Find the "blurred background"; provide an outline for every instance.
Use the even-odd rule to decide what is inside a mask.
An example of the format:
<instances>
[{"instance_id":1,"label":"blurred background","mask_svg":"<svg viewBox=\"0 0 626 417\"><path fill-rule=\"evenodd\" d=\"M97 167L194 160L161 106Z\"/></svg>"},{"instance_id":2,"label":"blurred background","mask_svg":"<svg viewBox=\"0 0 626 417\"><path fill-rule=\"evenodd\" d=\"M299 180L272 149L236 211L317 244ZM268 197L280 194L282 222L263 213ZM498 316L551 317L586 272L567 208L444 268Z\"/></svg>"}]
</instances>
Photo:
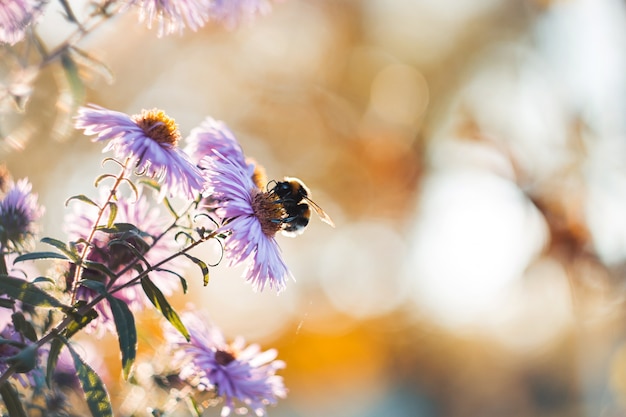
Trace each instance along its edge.
<instances>
[{"instance_id":1,"label":"blurred background","mask_svg":"<svg viewBox=\"0 0 626 417\"><path fill-rule=\"evenodd\" d=\"M79 45L110 68L81 67L85 101L132 114L144 108L160 107L178 122L184 137L207 116L226 121L248 154L265 166L269 178L299 177L311 188L313 199L336 221L335 230L314 218L305 234L295 239L278 237L286 261L296 278L280 296L268 291L257 295L240 277L242 271L216 267L206 288L196 268L189 271L191 293L174 299L178 310L190 303L207 312L229 337L240 335L267 348L276 347L288 367L282 372L290 396L268 411L271 417L319 417L617 416L626 414L625 278L626 264L626 3L618 0L287 0L275 3L272 12L234 30L210 25L197 32L157 39L156 32L138 24L136 11L120 15L85 38ZM0 153L15 178L29 176L46 209L43 236L62 236L63 201L71 194L93 192L92 181L100 173L101 147L72 130L72 85L59 67L48 66L35 77L3 70L20 82L30 99L23 114L2 108ZM121 416L129 406L121 383L116 339L110 338L111 349L96 351L93 359L107 365L111 395ZM61 15L51 5L38 33L53 44L64 39ZM147 312L139 343L148 356L155 314ZM205 414L220 415L218 407Z\"/></svg>"}]
</instances>

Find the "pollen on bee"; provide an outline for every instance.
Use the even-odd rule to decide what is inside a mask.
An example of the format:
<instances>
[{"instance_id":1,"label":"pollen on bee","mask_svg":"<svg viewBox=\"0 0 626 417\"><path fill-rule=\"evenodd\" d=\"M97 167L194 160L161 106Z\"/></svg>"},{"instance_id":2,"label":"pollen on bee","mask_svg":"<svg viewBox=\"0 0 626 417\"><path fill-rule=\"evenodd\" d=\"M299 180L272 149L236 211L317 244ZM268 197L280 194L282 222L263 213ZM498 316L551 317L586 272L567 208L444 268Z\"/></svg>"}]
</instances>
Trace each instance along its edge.
<instances>
[{"instance_id":1,"label":"pollen on bee","mask_svg":"<svg viewBox=\"0 0 626 417\"><path fill-rule=\"evenodd\" d=\"M181 137L177 124L174 120L166 115L164 111L155 108L151 110L142 110L141 114L132 116L133 121L143 130L145 134L159 144L168 144L176 147Z\"/></svg>"},{"instance_id":2,"label":"pollen on bee","mask_svg":"<svg viewBox=\"0 0 626 417\"><path fill-rule=\"evenodd\" d=\"M282 219L286 218L286 213L282 205L276 202L278 198L275 194L266 192L259 191L254 194L252 203L252 207L255 216L259 221L263 233L269 237L273 237L282 227Z\"/></svg>"}]
</instances>

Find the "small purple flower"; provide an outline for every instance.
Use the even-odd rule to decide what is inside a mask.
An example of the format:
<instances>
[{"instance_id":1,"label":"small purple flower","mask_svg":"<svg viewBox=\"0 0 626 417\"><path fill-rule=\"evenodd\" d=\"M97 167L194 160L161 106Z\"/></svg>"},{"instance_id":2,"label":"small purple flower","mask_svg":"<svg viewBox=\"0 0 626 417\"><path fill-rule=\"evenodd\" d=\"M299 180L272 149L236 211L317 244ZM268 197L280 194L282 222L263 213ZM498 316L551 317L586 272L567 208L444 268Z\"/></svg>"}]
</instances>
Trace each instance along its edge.
<instances>
[{"instance_id":1,"label":"small purple flower","mask_svg":"<svg viewBox=\"0 0 626 417\"><path fill-rule=\"evenodd\" d=\"M115 222L134 224L147 235L141 238L136 235L113 234L97 231L92 240L92 247L88 253L87 260L102 263L115 273L119 273L135 262L145 268L143 261L137 261L137 255L124 245L108 245L114 239L122 239L126 244L134 247L151 266L176 252L178 248L172 235L165 235L155 243L155 238L165 230L165 221L157 207L151 207L144 195L135 202L130 202L124 198L116 202L118 210ZM75 241L87 239L97 215L96 207L79 204L74 204L74 211L66 218L67 232L70 240ZM139 311L150 304L141 287L138 283L115 292L113 296L123 301L134 311ZM165 271L154 271L148 276L165 295L171 295L181 282L175 275ZM97 333L102 336L104 330L114 331L115 327L110 306L107 301L102 301L95 308L99 315L98 319L92 322L90 330L96 330L97 325L102 325L103 329ZM111 279L100 271L93 269L84 269L82 275L82 279L92 279L109 285ZM186 264L181 257L176 257L161 267L181 274ZM99 294L94 290L79 286L76 299L90 301ZM138 274L131 268L117 278L113 287L117 287L127 283ZM73 265L66 274L68 279L73 279L74 269ZM105 213L105 219L109 213Z\"/></svg>"},{"instance_id":2,"label":"small purple flower","mask_svg":"<svg viewBox=\"0 0 626 417\"><path fill-rule=\"evenodd\" d=\"M241 147L234 135L224 122L207 117L199 126L191 130L190 134L185 141L189 143L185 149L187 154L191 157L192 161L202 168L207 168L202 161L203 157L215 158L215 150L225 158L243 167L249 167ZM252 165L252 171L255 166Z\"/></svg>"},{"instance_id":3,"label":"small purple flower","mask_svg":"<svg viewBox=\"0 0 626 417\"><path fill-rule=\"evenodd\" d=\"M248 263L244 275L257 291L262 291L266 285L280 292L286 287L286 276L292 276L282 258L280 248L275 238L276 233L281 230L282 219L286 216L283 207L276 202L277 195L262 191L254 182L248 169L217 154L215 159L205 158L208 188L212 191L210 196L215 202L215 212L224 222L217 232L229 234L224 241L225 256L230 267L244 262Z\"/></svg>"},{"instance_id":4,"label":"small purple flower","mask_svg":"<svg viewBox=\"0 0 626 417\"><path fill-rule=\"evenodd\" d=\"M271 2L267 0L130 0L130 4L138 6L140 10L139 22L146 21L149 29L155 22L158 27L158 37L175 33L182 34L185 27L195 31L202 27L209 21L218 22L231 29L243 21L252 20L256 15L268 13L271 9Z\"/></svg>"},{"instance_id":5,"label":"small purple flower","mask_svg":"<svg viewBox=\"0 0 626 417\"><path fill-rule=\"evenodd\" d=\"M210 12L212 20L221 22L224 26L231 29L243 22L251 20L258 15L267 14L271 9L271 2L267 0L212 0Z\"/></svg>"},{"instance_id":6,"label":"small purple flower","mask_svg":"<svg viewBox=\"0 0 626 417\"><path fill-rule=\"evenodd\" d=\"M158 36L169 35L177 32L181 35L185 26L194 31L202 27L208 21L209 17L211 0L131 0L130 4L138 6L140 10L140 14L139 18L140 22L146 21L148 28L152 28L154 22L158 27Z\"/></svg>"},{"instance_id":7,"label":"small purple flower","mask_svg":"<svg viewBox=\"0 0 626 417\"><path fill-rule=\"evenodd\" d=\"M187 381L200 390L214 389L217 395L224 398L225 404L221 413L222 417L230 415L235 406L235 400L243 404L258 416L266 416L266 406L276 404L278 398L285 398L287 393L281 376L276 375L276 371L285 367L284 361L276 360L277 352L274 348L261 353L259 345L254 344L246 346L243 338L237 338L231 344L226 342L220 330L205 318L187 311L180 316L190 334L189 343L168 325L165 332L166 338L175 351L175 360L181 364L180 378Z\"/></svg>"},{"instance_id":8,"label":"small purple flower","mask_svg":"<svg viewBox=\"0 0 626 417\"><path fill-rule=\"evenodd\" d=\"M22 40L24 37L26 29L38 18L45 3L40 1L32 0L3 0L0 4L0 43L7 43L12 45Z\"/></svg>"},{"instance_id":9,"label":"small purple flower","mask_svg":"<svg viewBox=\"0 0 626 417\"><path fill-rule=\"evenodd\" d=\"M192 130L186 140L188 144L185 150L192 160L199 168L204 169L210 168L209 159L226 159L247 171L258 188L263 188L267 181L264 168L251 158L247 158L244 154L240 144L232 132L224 122L207 117L200 125Z\"/></svg>"},{"instance_id":10,"label":"small purple flower","mask_svg":"<svg viewBox=\"0 0 626 417\"><path fill-rule=\"evenodd\" d=\"M17 183L9 182L8 189L0 203L0 246L7 249L19 251L28 247L32 244L32 239L38 230L37 222L44 212L44 208L38 205L38 201L37 194L32 193L32 184L25 178L17 181Z\"/></svg>"},{"instance_id":11,"label":"small purple flower","mask_svg":"<svg viewBox=\"0 0 626 417\"><path fill-rule=\"evenodd\" d=\"M190 161L188 157L178 146L180 135L176 122L159 109L143 110L141 114L133 116L120 112L109 110L95 105L79 108L75 124L76 128L84 130L86 135L97 135L94 141L109 141L103 152L111 150L115 151L116 157L122 159L129 159L130 163L136 165L137 170L158 180L162 185L160 197L177 192L188 198L194 198L196 192L203 191L204 179L199 169Z\"/></svg>"}]
</instances>

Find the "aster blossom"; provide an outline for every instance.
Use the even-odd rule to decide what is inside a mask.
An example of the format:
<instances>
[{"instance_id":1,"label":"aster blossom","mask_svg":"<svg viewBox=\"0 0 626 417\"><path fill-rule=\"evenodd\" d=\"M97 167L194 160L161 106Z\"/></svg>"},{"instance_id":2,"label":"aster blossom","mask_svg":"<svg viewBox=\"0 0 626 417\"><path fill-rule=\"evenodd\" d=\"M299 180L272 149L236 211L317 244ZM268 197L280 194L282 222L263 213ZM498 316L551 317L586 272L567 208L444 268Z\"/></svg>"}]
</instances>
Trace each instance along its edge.
<instances>
[{"instance_id":1,"label":"aster blossom","mask_svg":"<svg viewBox=\"0 0 626 417\"><path fill-rule=\"evenodd\" d=\"M180 135L176 123L162 111L157 109L149 110L143 110L140 115L130 116L121 112L109 110L95 105L79 108L75 124L76 128L83 129L86 135L97 135L92 141L109 141L103 152L113 150L117 158L124 160L135 166L138 171L155 179L162 184L160 198L168 194L179 194L184 197L194 198L196 193L202 191L204 183L204 179L199 169L191 162L189 158L178 146Z\"/></svg>"},{"instance_id":2,"label":"aster blossom","mask_svg":"<svg viewBox=\"0 0 626 417\"><path fill-rule=\"evenodd\" d=\"M188 342L168 325L165 331L166 339L175 351L175 360L181 367L179 377L200 390L214 390L218 396L223 398L225 403L221 413L222 417L229 416L234 409L237 401L243 404L258 416L266 416L266 406L276 404L278 398L285 398L287 393L281 376L276 375L276 371L285 367L284 361L276 360L277 351L273 349L262 352L257 344L246 345L244 338L238 337L231 343L227 343L219 328L211 324L206 318L190 312L182 313L181 318L189 332L191 338Z\"/></svg>"},{"instance_id":3,"label":"aster blossom","mask_svg":"<svg viewBox=\"0 0 626 417\"><path fill-rule=\"evenodd\" d=\"M3 248L7 248L13 250L19 250L23 249L31 244L32 239L38 230L37 222L44 213L44 208L39 206L37 194L32 193L32 185L26 178L18 180L16 183L9 181L8 190L0 202L0 244Z\"/></svg>"},{"instance_id":4,"label":"aster blossom","mask_svg":"<svg viewBox=\"0 0 626 417\"><path fill-rule=\"evenodd\" d=\"M217 154L215 159L203 159L207 166L207 184L214 202L215 213L224 221L215 233L223 233L227 235L224 242L225 258L229 266L245 263L244 277L250 282L257 291L262 291L267 286L280 292L286 287L286 278L292 276L283 260L279 246L274 236L281 228L281 222L285 215L284 209L277 203L275 195L259 189L252 178L248 169Z\"/></svg>"},{"instance_id":5,"label":"aster blossom","mask_svg":"<svg viewBox=\"0 0 626 417\"><path fill-rule=\"evenodd\" d=\"M0 43L7 43L12 45L22 40L28 27L40 16L44 2L33 0L3 0L0 6Z\"/></svg>"},{"instance_id":6,"label":"aster blossom","mask_svg":"<svg viewBox=\"0 0 626 417\"><path fill-rule=\"evenodd\" d=\"M268 0L211 0L211 19L220 22L226 27L231 29L243 22L251 20L258 15L267 14L271 9L271 2Z\"/></svg>"},{"instance_id":7,"label":"aster blossom","mask_svg":"<svg viewBox=\"0 0 626 417\"><path fill-rule=\"evenodd\" d=\"M214 158L218 155L242 167L246 167L253 171L255 165L249 164L244 155L241 147L233 133L224 122L208 117L197 127L192 129L188 137L186 138L187 146L185 150L195 164L196 163L201 168L207 168L207 165L202 161L205 157Z\"/></svg>"},{"instance_id":8,"label":"aster blossom","mask_svg":"<svg viewBox=\"0 0 626 417\"><path fill-rule=\"evenodd\" d=\"M209 18L211 0L131 0L130 4L139 7L139 21L147 23L148 28L152 28L153 23L157 24L158 37L175 33L181 34L186 26L194 32L205 25Z\"/></svg>"},{"instance_id":9,"label":"aster blossom","mask_svg":"<svg viewBox=\"0 0 626 417\"><path fill-rule=\"evenodd\" d=\"M116 203L117 209L116 222L137 225L142 234L96 232L91 242L91 246L86 260L103 264L110 270L119 275L112 284L110 277L98 270L86 268L82 273L82 278L101 282L107 286L118 287L127 283L137 275L136 269L128 267L134 264L145 266L133 251L137 251L148 264L153 265L169 256L177 251L177 244L172 236L166 235L156 241L156 239L165 229L165 221L157 207L151 207L146 197L142 195L134 203L122 198ZM97 216L96 207L74 204L74 211L66 217L67 233L71 241L87 240ZM124 302L132 311L139 311L150 304L140 285L136 283L115 292L113 296ZM165 270L157 270L150 273L150 278L165 295L171 295L179 283L178 278ZM94 307L100 316L90 324L92 331L98 324L102 324L105 330L113 331L115 329L111 309L107 301L103 300ZM181 273L186 265L182 257L177 257L162 265L162 268ZM95 290L79 285L76 299L88 301L93 300L98 294ZM74 276L73 264L67 274L68 279ZM114 239L125 243L112 245L109 243ZM134 250L129 249L126 245L132 246Z\"/></svg>"},{"instance_id":10,"label":"aster blossom","mask_svg":"<svg viewBox=\"0 0 626 417\"><path fill-rule=\"evenodd\" d=\"M139 8L139 21L147 23L148 28L156 24L159 37L176 33L182 34L183 30L187 28L196 31L210 21L219 23L230 29L245 21L250 20L257 15L268 13L271 9L271 2L267 0L130 0L129 4Z\"/></svg>"}]
</instances>

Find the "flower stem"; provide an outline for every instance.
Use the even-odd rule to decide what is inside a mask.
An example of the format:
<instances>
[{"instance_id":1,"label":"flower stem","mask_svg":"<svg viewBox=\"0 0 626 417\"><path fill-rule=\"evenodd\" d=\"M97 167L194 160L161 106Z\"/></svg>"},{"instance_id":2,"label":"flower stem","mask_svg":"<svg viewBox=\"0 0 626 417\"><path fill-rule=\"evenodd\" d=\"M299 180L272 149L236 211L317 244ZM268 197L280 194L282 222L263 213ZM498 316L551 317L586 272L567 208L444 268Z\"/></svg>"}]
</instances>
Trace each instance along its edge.
<instances>
[{"instance_id":1,"label":"flower stem","mask_svg":"<svg viewBox=\"0 0 626 417\"><path fill-rule=\"evenodd\" d=\"M109 204L116 195L117 189L125 177L127 169L128 159L124 165L123 165L120 173L116 178L115 182L109 193L109 195L105 203L100 208L89 235L86 240L86 243L82 250L79 262L76 263L76 267L74 271L74 275L71 282L71 300L70 305L74 305L76 299L76 295L78 287L78 282L83 269L83 265L88 255L91 248L92 241L97 230L103 215Z\"/></svg>"}]
</instances>

